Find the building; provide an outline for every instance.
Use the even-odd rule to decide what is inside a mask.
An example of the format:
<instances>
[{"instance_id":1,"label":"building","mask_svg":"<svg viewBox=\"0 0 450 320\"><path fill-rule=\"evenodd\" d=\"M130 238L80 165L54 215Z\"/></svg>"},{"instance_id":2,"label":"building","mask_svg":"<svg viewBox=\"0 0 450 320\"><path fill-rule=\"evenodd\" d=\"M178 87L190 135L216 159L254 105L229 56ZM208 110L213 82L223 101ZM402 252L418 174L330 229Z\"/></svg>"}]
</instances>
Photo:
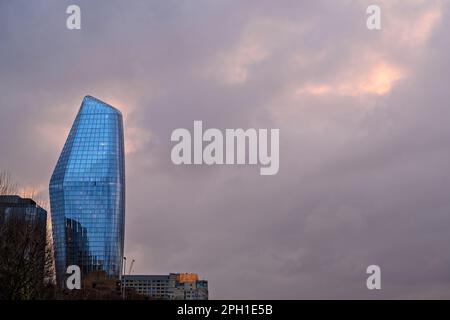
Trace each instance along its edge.
<instances>
[{"instance_id":1,"label":"building","mask_svg":"<svg viewBox=\"0 0 450 320\"><path fill-rule=\"evenodd\" d=\"M151 299L166 300L208 300L208 282L205 280L199 280L198 275L193 273L178 273L180 274L172 273L168 275L124 275L122 279L122 284L124 288L130 289L134 289L136 293L144 295Z\"/></svg>"},{"instance_id":2,"label":"building","mask_svg":"<svg viewBox=\"0 0 450 320\"><path fill-rule=\"evenodd\" d=\"M123 133L123 119L120 111L113 107L91 96L85 96L69 134L55 168L49 185L57 280L62 284L68 265L78 265L84 275L93 272L104 271L110 277L119 277L122 272L122 267L124 239L125 199L124 140Z\"/></svg>"},{"instance_id":3,"label":"building","mask_svg":"<svg viewBox=\"0 0 450 320\"><path fill-rule=\"evenodd\" d=\"M37 205L35 201L31 199L27 198L22 198L16 195L0 195L0 223L4 223L14 218L19 218L29 222L34 222L39 223L39 226L42 230L42 235L45 239L46 235L46 230L47 214L46 210Z\"/></svg>"},{"instance_id":4,"label":"building","mask_svg":"<svg viewBox=\"0 0 450 320\"><path fill-rule=\"evenodd\" d=\"M22 198L16 195L0 195L0 299L21 298L28 295L32 291L43 284L46 276L46 266L47 258L46 254L47 242L47 212L31 199L27 198Z\"/></svg>"}]
</instances>

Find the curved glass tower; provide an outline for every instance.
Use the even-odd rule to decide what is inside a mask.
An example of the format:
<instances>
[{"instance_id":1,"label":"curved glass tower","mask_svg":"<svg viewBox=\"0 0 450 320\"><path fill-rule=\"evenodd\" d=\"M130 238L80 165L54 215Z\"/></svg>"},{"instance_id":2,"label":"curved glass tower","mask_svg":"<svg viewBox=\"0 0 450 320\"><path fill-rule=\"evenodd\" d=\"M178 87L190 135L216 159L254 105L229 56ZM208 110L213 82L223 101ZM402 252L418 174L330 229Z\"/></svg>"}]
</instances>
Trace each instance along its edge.
<instances>
[{"instance_id":1,"label":"curved glass tower","mask_svg":"<svg viewBox=\"0 0 450 320\"><path fill-rule=\"evenodd\" d=\"M85 96L53 173L49 185L57 280L62 283L68 265L78 265L81 269L83 274L96 271L105 271L108 276L117 277L121 274L124 242L125 182L123 124L122 116L119 110L91 96Z\"/></svg>"}]
</instances>

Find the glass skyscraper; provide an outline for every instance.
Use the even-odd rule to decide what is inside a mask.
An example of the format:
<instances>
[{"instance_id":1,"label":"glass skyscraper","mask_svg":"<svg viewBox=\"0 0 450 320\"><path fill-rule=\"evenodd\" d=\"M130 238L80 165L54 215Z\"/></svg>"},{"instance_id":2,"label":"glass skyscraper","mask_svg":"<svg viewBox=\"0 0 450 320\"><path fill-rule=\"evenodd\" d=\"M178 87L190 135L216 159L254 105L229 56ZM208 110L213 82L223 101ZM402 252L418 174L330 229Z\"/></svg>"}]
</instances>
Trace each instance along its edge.
<instances>
[{"instance_id":1,"label":"glass skyscraper","mask_svg":"<svg viewBox=\"0 0 450 320\"><path fill-rule=\"evenodd\" d=\"M83 101L64 146L51 178L49 185L57 280L62 283L68 265L79 265L83 274L96 271L104 271L109 277L118 277L122 271L122 265L124 241L125 187L123 120L119 110L91 96L86 96Z\"/></svg>"}]
</instances>

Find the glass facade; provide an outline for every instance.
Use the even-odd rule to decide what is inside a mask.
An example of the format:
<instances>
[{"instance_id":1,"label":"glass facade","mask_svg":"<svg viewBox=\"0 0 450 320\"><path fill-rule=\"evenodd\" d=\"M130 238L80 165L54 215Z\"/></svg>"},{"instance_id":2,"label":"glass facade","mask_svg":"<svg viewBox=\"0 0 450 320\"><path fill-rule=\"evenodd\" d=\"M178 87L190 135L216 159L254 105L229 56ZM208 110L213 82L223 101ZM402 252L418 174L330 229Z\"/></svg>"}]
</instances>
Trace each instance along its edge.
<instances>
[{"instance_id":1,"label":"glass facade","mask_svg":"<svg viewBox=\"0 0 450 320\"><path fill-rule=\"evenodd\" d=\"M60 283L64 279L67 266L72 265L78 265L81 269L83 274L96 271L105 271L109 277L117 277L121 274L124 242L125 186L123 122L121 112L109 105L91 96L86 96L83 101L69 134L50 181L50 198L57 278Z\"/></svg>"}]
</instances>

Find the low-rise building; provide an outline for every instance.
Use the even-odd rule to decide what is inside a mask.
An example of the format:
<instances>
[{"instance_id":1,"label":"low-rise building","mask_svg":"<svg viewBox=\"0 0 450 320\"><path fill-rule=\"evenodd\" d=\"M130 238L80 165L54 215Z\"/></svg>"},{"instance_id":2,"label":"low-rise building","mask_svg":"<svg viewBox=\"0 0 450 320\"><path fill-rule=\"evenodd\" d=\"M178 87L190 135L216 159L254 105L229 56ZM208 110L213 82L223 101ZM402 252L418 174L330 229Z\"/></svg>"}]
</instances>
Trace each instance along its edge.
<instances>
[{"instance_id":1,"label":"low-rise building","mask_svg":"<svg viewBox=\"0 0 450 320\"><path fill-rule=\"evenodd\" d=\"M208 300L208 282L205 280L199 280L198 274L192 273L171 273L168 275L124 275L122 278L122 285L128 289L134 289L136 293L141 294L151 299L166 300Z\"/></svg>"}]
</instances>

